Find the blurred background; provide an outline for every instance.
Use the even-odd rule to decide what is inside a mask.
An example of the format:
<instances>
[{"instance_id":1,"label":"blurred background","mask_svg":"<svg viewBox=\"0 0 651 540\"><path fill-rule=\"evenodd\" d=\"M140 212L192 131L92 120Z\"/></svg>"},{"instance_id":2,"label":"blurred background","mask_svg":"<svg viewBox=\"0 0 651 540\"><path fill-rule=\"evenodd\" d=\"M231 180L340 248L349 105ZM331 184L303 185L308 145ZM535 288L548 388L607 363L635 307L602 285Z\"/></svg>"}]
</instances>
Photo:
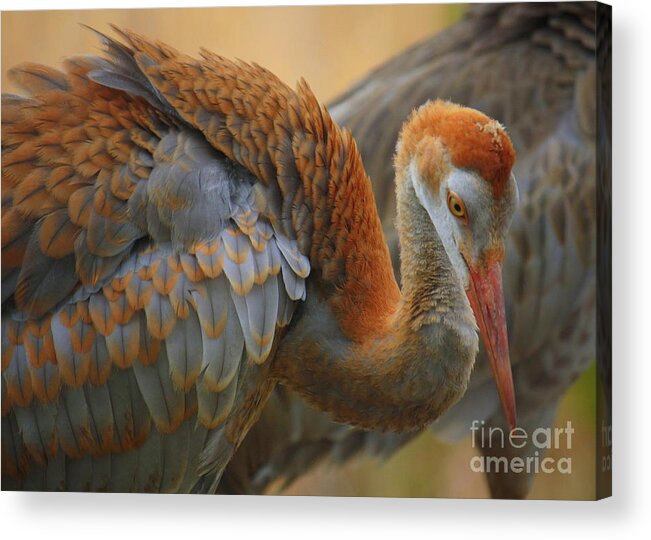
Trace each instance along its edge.
<instances>
[{"instance_id":1,"label":"blurred background","mask_svg":"<svg viewBox=\"0 0 651 540\"><path fill-rule=\"evenodd\" d=\"M379 63L458 20L466 8L462 5L384 5L380 6L345 6L161 9L11 12L2 12L2 92L12 92L17 90L6 77L7 70L20 62L29 61L57 66L65 56L100 52L97 38L80 23L110 34L110 22L156 38L192 55L202 46L223 55L262 64L290 84L304 76L321 102L331 100ZM284 493L299 495L446 497L489 497L484 475L470 471L469 462L475 454L468 438L455 445L443 445L426 431L384 463L360 457L342 467L322 465L290 486ZM573 474L538 474L530 498L588 499L593 496L595 488L595 398L596 374L593 365L576 383L561 403L556 422L561 427L570 419L575 430L572 450L547 453L552 457L572 457Z\"/></svg>"},{"instance_id":2,"label":"blurred background","mask_svg":"<svg viewBox=\"0 0 651 540\"><path fill-rule=\"evenodd\" d=\"M33 61L55 66L66 56L99 52L98 38L79 24L85 24L105 33L109 32L112 23L161 40L188 54L195 54L201 46L223 55L261 64L291 85L301 77L306 78L319 100L329 101L378 63L457 20L463 12L463 6L427 5L385 5L381 6L343 6L224 8L44 11L2 13L2 43L3 91L13 91L5 76L7 69L20 62Z\"/></svg>"}]
</instances>

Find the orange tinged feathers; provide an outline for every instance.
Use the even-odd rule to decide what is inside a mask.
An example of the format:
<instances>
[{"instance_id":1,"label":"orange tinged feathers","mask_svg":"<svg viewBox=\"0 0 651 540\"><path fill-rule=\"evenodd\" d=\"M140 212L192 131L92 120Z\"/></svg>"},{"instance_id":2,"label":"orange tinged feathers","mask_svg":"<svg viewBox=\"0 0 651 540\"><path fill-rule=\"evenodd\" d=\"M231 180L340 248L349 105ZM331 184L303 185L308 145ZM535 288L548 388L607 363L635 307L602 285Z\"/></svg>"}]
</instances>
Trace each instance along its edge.
<instances>
[{"instance_id":1,"label":"orange tinged feathers","mask_svg":"<svg viewBox=\"0 0 651 540\"><path fill-rule=\"evenodd\" d=\"M401 134L401 142L396 158L396 166L398 170L405 170L413 157L417 158L423 178L433 182L442 177L438 174L446 164L441 158L440 145L446 150L451 164L457 168L473 170L492 185L494 194L499 197L507 182L515 159L515 152L509 137L501 124L478 111L441 100L436 100L425 104L413 112L403 126Z\"/></svg>"}]
</instances>

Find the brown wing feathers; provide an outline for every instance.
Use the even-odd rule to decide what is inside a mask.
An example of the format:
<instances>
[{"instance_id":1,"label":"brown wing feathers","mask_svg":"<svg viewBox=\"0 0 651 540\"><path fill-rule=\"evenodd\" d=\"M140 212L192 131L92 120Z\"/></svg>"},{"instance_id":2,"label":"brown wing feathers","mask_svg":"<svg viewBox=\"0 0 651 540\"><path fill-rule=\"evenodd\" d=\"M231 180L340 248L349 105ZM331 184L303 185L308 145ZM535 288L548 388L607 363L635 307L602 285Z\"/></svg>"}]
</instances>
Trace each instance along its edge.
<instances>
[{"instance_id":1,"label":"brown wing feathers","mask_svg":"<svg viewBox=\"0 0 651 540\"><path fill-rule=\"evenodd\" d=\"M110 41L109 61L89 58L67 60L64 73L34 65L13 71L31 98L3 97L3 290L2 352L3 470L43 489L167 489L190 488L208 430L219 430L234 409L245 357L259 364L270 354L277 326L289 323L295 300L304 298L310 264L298 248L293 216L281 217L282 207L291 208L296 195L286 204L280 184L298 183L293 160L274 164L257 138L253 149L233 143L230 153L251 170L227 160L181 119L193 105L202 123L213 113L193 99L184 104L155 89L139 72L133 74L133 59L155 71L155 64L177 56L171 49L129 36L138 53ZM201 429L192 431L195 455L175 450L197 420ZM277 124L270 140L291 146L290 126ZM227 122L248 134L262 128L234 115ZM262 84L281 84L266 71L253 67ZM221 435L212 434L211 448L224 452L235 443L215 442ZM231 102L243 115L250 105L239 97ZM225 457L203 456L202 463L225 463ZM234 85L231 71L221 83ZM286 176L273 182L275 168ZM186 110L169 114L172 105Z\"/></svg>"},{"instance_id":2,"label":"brown wing feathers","mask_svg":"<svg viewBox=\"0 0 651 540\"><path fill-rule=\"evenodd\" d=\"M129 132L142 125L151 130L153 124L146 116L155 116L155 112L144 107L137 101L91 82L85 76L92 66L89 59L72 59L67 62L67 84L63 85L64 75L47 68L29 65L11 72L34 96L30 99L3 101L3 190L6 197L3 216L3 231L9 231L3 243L3 277L11 272L18 272L14 300L19 308L35 316L46 313L71 292L79 281L92 284L107 276L128 253L128 247L144 234L130 224L125 214L126 203L111 192L109 182L128 170L135 177L147 177L138 160L140 153ZM5 258L7 246L15 255ZM28 264L22 264L25 256Z\"/></svg>"},{"instance_id":3,"label":"brown wing feathers","mask_svg":"<svg viewBox=\"0 0 651 540\"><path fill-rule=\"evenodd\" d=\"M264 185L264 198L274 226L291 239L295 239L301 252L309 255L312 270L319 274L322 293L348 336L359 340L383 327L384 317L397 303L399 295L368 179L352 137L338 128L303 80L295 93L266 70L256 65L235 62L202 50L202 62L181 55L167 46L152 43L132 33L123 33L123 37L135 51L134 59L163 98L174 107L185 121L199 129L213 146L252 172Z\"/></svg>"}]
</instances>

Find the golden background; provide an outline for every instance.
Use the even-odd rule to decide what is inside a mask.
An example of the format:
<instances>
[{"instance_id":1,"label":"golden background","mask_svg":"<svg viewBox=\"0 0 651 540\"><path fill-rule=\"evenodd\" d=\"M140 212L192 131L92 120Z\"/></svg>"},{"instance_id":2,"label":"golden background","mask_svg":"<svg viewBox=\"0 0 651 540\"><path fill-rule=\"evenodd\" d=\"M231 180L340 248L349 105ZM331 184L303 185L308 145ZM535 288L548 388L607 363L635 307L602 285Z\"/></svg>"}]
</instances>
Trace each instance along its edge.
<instances>
[{"instance_id":1,"label":"golden background","mask_svg":"<svg viewBox=\"0 0 651 540\"><path fill-rule=\"evenodd\" d=\"M92 32L79 25L85 24L110 34L110 22L157 38L189 54L195 54L201 46L223 55L261 64L290 84L304 76L320 100L327 102L384 60L457 20L465 9L458 5L386 5L381 6L256 7L252 8L220 8L2 12L2 88L4 92L17 90L6 77L7 70L20 62L28 61L57 66L65 56L98 53L101 47ZM468 438L453 446L437 442L429 432L425 432L383 464L362 457L342 467L323 465L291 486L287 493L322 495L364 495L430 497L488 497L488 491L483 475L470 472L469 461L474 454ZM570 419L576 430L572 452L548 452L550 456L572 456L573 475L538 474L530 496L534 498L586 499L593 496L595 488L595 371L593 366L576 384L561 403L556 424L562 426Z\"/></svg>"},{"instance_id":2,"label":"golden background","mask_svg":"<svg viewBox=\"0 0 651 540\"><path fill-rule=\"evenodd\" d=\"M219 8L9 12L2 13L2 43L3 91L14 91L13 85L5 80L6 71L17 63L28 61L57 66L65 56L98 52L100 47L95 34L79 25L85 24L105 33L110 32L110 23L159 39L192 56L201 46L226 56L256 62L269 69L290 85L301 77L306 78L319 100L328 101L344 90L370 68L415 42L443 28L460 12L459 8L440 5L386 5L382 6L347 6Z\"/></svg>"}]
</instances>

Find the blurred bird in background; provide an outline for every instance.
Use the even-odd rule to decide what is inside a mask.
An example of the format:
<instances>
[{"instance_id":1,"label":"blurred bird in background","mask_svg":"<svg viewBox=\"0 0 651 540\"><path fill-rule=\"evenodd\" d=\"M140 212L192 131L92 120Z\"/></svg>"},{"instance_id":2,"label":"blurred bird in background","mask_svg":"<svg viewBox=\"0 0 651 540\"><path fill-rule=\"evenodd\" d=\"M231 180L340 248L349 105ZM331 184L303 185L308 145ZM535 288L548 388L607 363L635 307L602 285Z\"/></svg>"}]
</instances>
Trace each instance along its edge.
<instances>
[{"instance_id":1,"label":"blurred bird in background","mask_svg":"<svg viewBox=\"0 0 651 540\"><path fill-rule=\"evenodd\" d=\"M596 49L595 38L596 4L589 3L528 3L473 5L462 21L389 60L329 106L334 119L353 130L370 176L397 274L399 269L399 249L395 225L395 196L391 157L403 119L411 110L430 99L445 98L477 108L507 126L518 156L514 170L520 192L520 203L508 236L504 273L506 307L518 411L518 424L530 433L536 428L552 426L560 398L595 358L596 171L595 167L596 101ZM220 490L229 493L260 493L273 483L287 485L323 460L341 463L361 454L389 457L413 436L354 430L330 422L326 416L304 405L295 395L278 386L259 420L226 470ZM430 428L442 440L455 441L467 435L472 420L485 421L485 426L506 428L488 367L481 351L464 398ZM493 497L524 498L530 490L533 474L491 473L486 476ZM503 447L487 439L481 450L486 455L527 458L540 450L528 443L522 449ZM604 130L603 149L608 147L609 130Z\"/></svg>"}]
</instances>

